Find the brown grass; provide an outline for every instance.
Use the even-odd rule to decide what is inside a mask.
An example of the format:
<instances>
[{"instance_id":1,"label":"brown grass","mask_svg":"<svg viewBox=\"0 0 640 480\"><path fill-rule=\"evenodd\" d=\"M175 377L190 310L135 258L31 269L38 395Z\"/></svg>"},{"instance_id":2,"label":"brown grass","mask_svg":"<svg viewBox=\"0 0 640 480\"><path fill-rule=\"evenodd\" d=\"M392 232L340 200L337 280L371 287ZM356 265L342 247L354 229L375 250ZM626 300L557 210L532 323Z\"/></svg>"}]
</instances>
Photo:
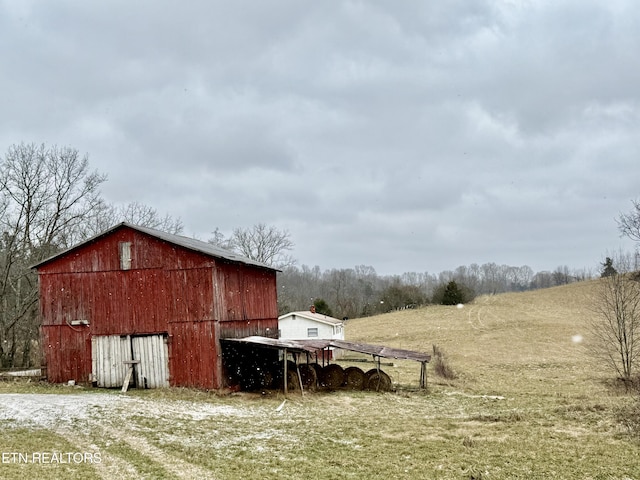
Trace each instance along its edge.
<instances>
[{"instance_id":1,"label":"brown grass","mask_svg":"<svg viewBox=\"0 0 640 480\"><path fill-rule=\"evenodd\" d=\"M588 355L588 320L591 316L589 305L595 282L585 282L555 288L527 292L478 297L473 303L460 308L453 306L431 306L417 310L406 310L368 318L350 320L347 325L347 335L350 340L384 344L430 353L433 344L445 350L452 366L466 382L465 386L477 389L498 389L504 393L529 391L544 379L544 389L552 388L567 391L580 379L606 378L607 374L602 365L594 364ZM405 371L399 372L404 382L417 383L417 375L409 376L410 364L403 365ZM574 335L582 335L582 343L573 342Z\"/></svg>"}]
</instances>

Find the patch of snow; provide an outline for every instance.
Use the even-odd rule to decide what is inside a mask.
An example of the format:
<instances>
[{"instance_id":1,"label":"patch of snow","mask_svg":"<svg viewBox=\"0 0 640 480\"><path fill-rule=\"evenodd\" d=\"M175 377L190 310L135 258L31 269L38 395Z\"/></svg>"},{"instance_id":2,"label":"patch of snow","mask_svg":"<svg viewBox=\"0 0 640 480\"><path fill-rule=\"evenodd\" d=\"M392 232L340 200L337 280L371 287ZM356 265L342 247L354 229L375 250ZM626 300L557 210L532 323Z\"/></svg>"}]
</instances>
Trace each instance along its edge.
<instances>
[{"instance_id":1,"label":"patch of snow","mask_svg":"<svg viewBox=\"0 0 640 480\"><path fill-rule=\"evenodd\" d=\"M138 415L154 417L167 416L200 420L216 416L247 416L256 415L251 410L224 405L178 401L134 398L122 395L105 393L88 393L84 394L0 394L0 421L14 422L22 426L48 428L72 425L78 421L86 421L99 415L108 417Z\"/></svg>"},{"instance_id":2,"label":"patch of snow","mask_svg":"<svg viewBox=\"0 0 640 480\"><path fill-rule=\"evenodd\" d=\"M120 398L115 396L98 394L0 394L0 421L12 421L25 426L32 426L46 428L71 424L78 420L84 420L89 418L92 410L97 406L103 407L117 403Z\"/></svg>"}]
</instances>

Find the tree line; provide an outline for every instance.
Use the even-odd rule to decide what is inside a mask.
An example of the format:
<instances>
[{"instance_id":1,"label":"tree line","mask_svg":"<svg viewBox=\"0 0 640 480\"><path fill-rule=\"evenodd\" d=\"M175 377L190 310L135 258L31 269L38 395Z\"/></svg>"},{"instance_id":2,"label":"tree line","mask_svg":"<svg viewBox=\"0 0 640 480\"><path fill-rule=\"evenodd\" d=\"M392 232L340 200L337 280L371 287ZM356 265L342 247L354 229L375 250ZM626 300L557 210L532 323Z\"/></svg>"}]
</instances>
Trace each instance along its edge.
<instances>
[{"instance_id":1,"label":"tree line","mask_svg":"<svg viewBox=\"0 0 640 480\"><path fill-rule=\"evenodd\" d=\"M291 265L284 267L278 277L278 295L280 312L306 309L320 299L331 314L338 318L353 318L373 315L401 309L412 308L433 303L443 303L447 287L452 281L461 290L463 302L470 301L477 295L501 293L551 287L594 278L590 270L571 270L566 266L561 266L552 271L535 272L528 266L514 266L487 263L459 267L451 271L444 271L437 274L426 272L409 272L399 275L378 275L372 266L361 265L350 268L321 270L319 266L312 267Z\"/></svg>"}]
</instances>

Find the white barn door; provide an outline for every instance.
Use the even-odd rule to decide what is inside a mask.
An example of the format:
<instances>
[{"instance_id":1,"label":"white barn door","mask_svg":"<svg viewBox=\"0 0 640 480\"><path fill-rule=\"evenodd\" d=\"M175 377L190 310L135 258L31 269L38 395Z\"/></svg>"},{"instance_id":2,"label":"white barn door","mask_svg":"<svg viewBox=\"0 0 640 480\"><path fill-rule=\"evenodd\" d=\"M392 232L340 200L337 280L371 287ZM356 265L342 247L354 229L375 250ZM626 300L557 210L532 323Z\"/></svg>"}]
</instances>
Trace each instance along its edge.
<instances>
[{"instance_id":1,"label":"white barn door","mask_svg":"<svg viewBox=\"0 0 640 480\"><path fill-rule=\"evenodd\" d=\"M122 387L128 366L124 364L124 361L131 360L131 346L130 337L116 335L112 336L92 336L92 370L93 380L97 382L97 386L108 388Z\"/></svg>"},{"instance_id":2,"label":"white barn door","mask_svg":"<svg viewBox=\"0 0 640 480\"><path fill-rule=\"evenodd\" d=\"M135 378L131 378L130 385L134 383L139 388L156 388L169 386L168 350L167 341L165 335L128 336L113 335L109 336L92 336L92 376L98 387L111 388L122 387L129 365L126 361L136 360L134 367Z\"/></svg>"},{"instance_id":3,"label":"white barn door","mask_svg":"<svg viewBox=\"0 0 640 480\"><path fill-rule=\"evenodd\" d=\"M132 336L132 344L133 358L140 361L135 366L134 370L136 375L136 385L140 388L161 388L170 386L169 385L168 350L167 339L164 335Z\"/></svg>"}]
</instances>

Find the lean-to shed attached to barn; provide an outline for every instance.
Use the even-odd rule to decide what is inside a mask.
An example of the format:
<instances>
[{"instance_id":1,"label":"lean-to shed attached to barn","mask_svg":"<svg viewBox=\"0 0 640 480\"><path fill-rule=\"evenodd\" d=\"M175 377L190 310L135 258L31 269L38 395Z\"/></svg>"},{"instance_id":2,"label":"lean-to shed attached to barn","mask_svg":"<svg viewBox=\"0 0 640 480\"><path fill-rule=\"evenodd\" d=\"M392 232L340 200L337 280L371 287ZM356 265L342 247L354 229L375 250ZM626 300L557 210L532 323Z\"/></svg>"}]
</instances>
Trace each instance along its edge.
<instances>
[{"instance_id":1,"label":"lean-to shed attached to barn","mask_svg":"<svg viewBox=\"0 0 640 480\"><path fill-rule=\"evenodd\" d=\"M134 365L131 384L141 387L184 386L211 389L224 387L227 369L237 370L231 355L224 366L220 339L257 335L277 338L278 324L276 270L204 242L126 223L122 223L90 239L37 264L40 292L41 329L47 377L50 382L90 382L105 387L122 387L130 365Z\"/></svg>"}]
</instances>

